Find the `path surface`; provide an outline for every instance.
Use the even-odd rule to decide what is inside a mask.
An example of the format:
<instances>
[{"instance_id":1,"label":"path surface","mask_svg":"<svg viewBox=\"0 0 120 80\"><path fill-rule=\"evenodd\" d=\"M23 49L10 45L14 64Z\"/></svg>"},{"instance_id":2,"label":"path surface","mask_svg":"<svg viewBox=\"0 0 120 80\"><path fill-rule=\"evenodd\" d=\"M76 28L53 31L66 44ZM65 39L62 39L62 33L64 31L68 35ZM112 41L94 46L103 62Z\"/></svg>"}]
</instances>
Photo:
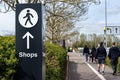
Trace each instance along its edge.
<instances>
[{"instance_id":1,"label":"path surface","mask_svg":"<svg viewBox=\"0 0 120 80\"><path fill-rule=\"evenodd\" d=\"M69 66L68 64L69 68L68 66L69 72L69 80L120 80L120 74L116 75L118 76L114 76L113 77L112 72L111 68L110 68L106 66L105 70L105 74L103 76L102 74L97 72L97 64L96 63L86 62L85 63L84 56L80 53L68 53L69 57Z\"/></svg>"}]
</instances>

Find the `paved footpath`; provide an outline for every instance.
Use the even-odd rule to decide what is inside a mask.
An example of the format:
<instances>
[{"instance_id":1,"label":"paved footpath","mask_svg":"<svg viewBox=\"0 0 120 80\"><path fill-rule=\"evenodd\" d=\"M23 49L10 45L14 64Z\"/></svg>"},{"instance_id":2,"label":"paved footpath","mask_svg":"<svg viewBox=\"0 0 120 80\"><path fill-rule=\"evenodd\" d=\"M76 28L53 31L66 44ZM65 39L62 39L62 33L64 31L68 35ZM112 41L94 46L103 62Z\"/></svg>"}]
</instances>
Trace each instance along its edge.
<instances>
[{"instance_id":1,"label":"paved footpath","mask_svg":"<svg viewBox=\"0 0 120 80\"><path fill-rule=\"evenodd\" d=\"M103 76L101 73L97 72L97 64L96 63L86 62L85 61L84 56L80 53L70 53L72 52L68 53L69 57L69 66L68 64L69 68L68 66L69 74L68 72L69 78L69 80L120 80L120 74L119 74L115 76L112 75L112 71L111 68L110 68L106 66L105 70L105 74Z\"/></svg>"}]
</instances>

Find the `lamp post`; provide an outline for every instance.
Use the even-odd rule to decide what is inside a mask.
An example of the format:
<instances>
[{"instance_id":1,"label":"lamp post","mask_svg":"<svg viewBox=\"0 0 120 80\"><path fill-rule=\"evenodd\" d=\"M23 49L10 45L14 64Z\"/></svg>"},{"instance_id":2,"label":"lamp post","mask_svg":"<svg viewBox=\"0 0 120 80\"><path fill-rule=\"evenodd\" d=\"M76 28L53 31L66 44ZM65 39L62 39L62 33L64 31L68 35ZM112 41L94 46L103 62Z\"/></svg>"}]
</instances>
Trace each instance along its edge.
<instances>
[{"instance_id":1,"label":"lamp post","mask_svg":"<svg viewBox=\"0 0 120 80\"><path fill-rule=\"evenodd\" d=\"M107 48L107 31L106 33L107 29L107 0L105 0L105 23L104 32L104 36L105 34L104 40L106 48Z\"/></svg>"}]
</instances>

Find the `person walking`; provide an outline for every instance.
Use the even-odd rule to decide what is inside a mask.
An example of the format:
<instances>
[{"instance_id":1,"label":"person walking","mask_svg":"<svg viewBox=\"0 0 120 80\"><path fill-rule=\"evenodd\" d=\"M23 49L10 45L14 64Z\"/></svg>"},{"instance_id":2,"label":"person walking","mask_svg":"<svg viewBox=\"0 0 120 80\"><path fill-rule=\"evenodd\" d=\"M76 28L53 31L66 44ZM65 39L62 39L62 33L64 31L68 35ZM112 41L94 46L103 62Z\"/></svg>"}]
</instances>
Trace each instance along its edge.
<instances>
[{"instance_id":1,"label":"person walking","mask_svg":"<svg viewBox=\"0 0 120 80\"><path fill-rule=\"evenodd\" d=\"M109 50L109 52L108 56L110 60L113 71L113 75L116 75L117 70L118 58L120 55L120 53L119 48L115 45L115 41L114 43L113 41L112 46Z\"/></svg>"},{"instance_id":2,"label":"person walking","mask_svg":"<svg viewBox=\"0 0 120 80\"><path fill-rule=\"evenodd\" d=\"M85 55L86 63L88 61L89 51L89 49L87 45L85 45L83 51L83 55Z\"/></svg>"},{"instance_id":3,"label":"person walking","mask_svg":"<svg viewBox=\"0 0 120 80\"><path fill-rule=\"evenodd\" d=\"M95 46L92 46L91 52L92 64L94 60L96 62L95 58L96 54L96 50Z\"/></svg>"},{"instance_id":4,"label":"person walking","mask_svg":"<svg viewBox=\"0 0 120 80\"><path fill-rule=\"evenodd\" d=\"M100 68L102 68L102 74L104 74L105 68L105 61L107 54L106 50L103 45L103 42L100 42L100 46L97 48L96 57L98 61L98 72L100 72Z\"/></svg>"}]
</instances>

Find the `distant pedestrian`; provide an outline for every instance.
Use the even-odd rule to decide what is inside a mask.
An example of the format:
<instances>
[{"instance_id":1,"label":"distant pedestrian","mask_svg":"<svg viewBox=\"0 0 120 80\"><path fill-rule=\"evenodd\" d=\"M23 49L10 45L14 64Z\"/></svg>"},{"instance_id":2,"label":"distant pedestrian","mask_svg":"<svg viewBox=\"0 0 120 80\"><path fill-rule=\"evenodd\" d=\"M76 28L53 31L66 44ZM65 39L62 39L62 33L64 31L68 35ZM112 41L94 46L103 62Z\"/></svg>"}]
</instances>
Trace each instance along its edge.
<instances>
[{"instance_id":1,"label":"distant pedestrian","mask_svg":"<svg viewBox=\"0 0 120 80\"><path fill-rule=\"evenodd\" d=\"M73 53L75 53L75 49L73 49Z\"/></svg>"},{"instance_id":2,"label":"distant pedestrian","mask_svg":"<svg viewBox=\"0 0 120 80\"><path fill-rule=\"evenodd\" d=\"M68 52L73 52L73 48L69 46L68 48Z\"/></svg>"},{"instance_id":3,"label":"distant pedestrian","mask_svg":"<svg viewBox=\"0 0 120 80\"><path fill-rule=\"evenodd\" d=\"M95 55L96 57L96 50L95 46L92 46L91 53L92 62L95 61L96 63Z\"/></svg>"},{"instance_id":4,"label":"distant pedestrian","mask_svg":"<svg viewBox=\"0 0 120 80\"><path fill-rule=\"evenodd\" d=\"M115 45L115 41L114 43L113 41L112 46L109 50L109 52L108 56L111 62L111 64L113 71L113 75L116 75L117 70L118 58L120 53L119 48Z\"/></svg>"},{"instance_id":5,"label":"distant pedestrian","mask_svg":"<svg viewBox=\"0 0 120 80\"><path fill-rule=\"evenodd\" d=\"M104 74L105 68L105 61L107 53L106 50L103 45L103 42L101 42L99 47L97 49L96 57L98 60L98 72L100 72L100 68L102 68L102 74Z\"/></svg>"},{"instance_id":6,"label":"distant pedestrian","mask_svg":"<svg viewBox=\"0 0 120 80\"><path fill-rule=\"evenodd\" d=\"M89 49L87 45L85 45L83 51L83 55L85 56L86 62L88 61L89 51Z\"/></svg>"}]
</instances>

